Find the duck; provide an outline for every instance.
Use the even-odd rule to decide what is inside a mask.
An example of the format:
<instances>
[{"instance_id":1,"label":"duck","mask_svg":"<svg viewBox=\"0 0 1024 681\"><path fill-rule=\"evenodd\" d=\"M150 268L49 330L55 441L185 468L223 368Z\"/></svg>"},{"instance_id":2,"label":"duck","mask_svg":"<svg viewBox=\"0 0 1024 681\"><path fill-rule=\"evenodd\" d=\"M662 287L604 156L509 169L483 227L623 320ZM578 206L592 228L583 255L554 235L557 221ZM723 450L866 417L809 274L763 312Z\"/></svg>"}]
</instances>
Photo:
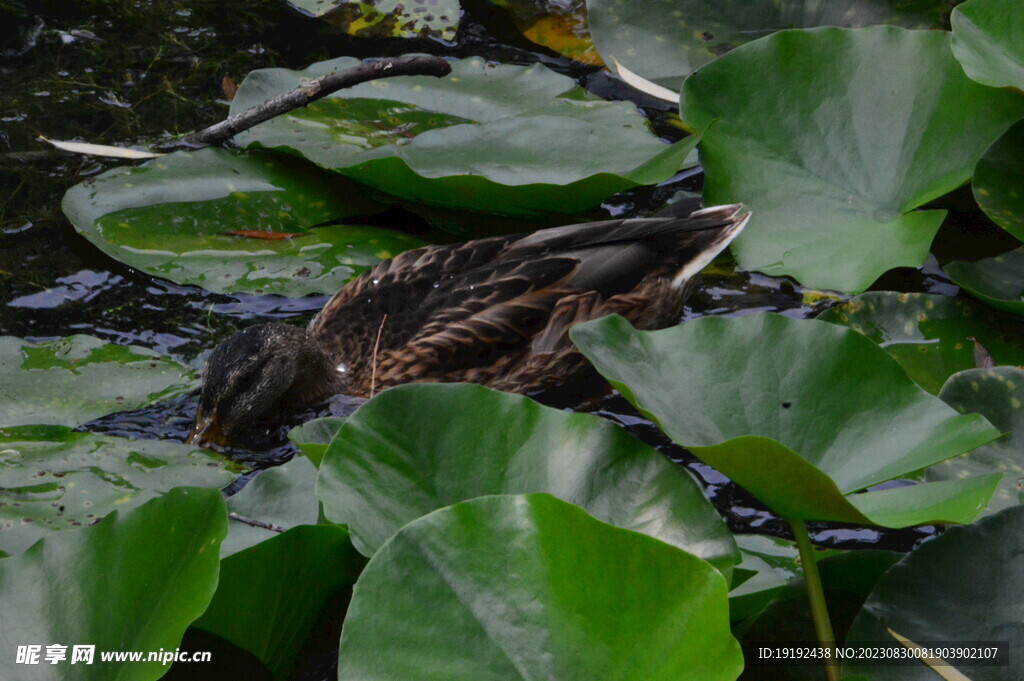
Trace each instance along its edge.
<instances>
[{"instance_id":1,"label":"duck","mask_svg":"<svg viewBox=\"0 0 1024 681\"><path fill-rule=\"evenodd\" d=\"M334 295L306 327L274 322L252 325L223 340L210 354L204 369L195 422L185 442L195 445L222 447L240 441L260 424L341 394L367 398L388 387L411 382L470 382L513 393L536 394L571 379L589 366L568 337L572 325L612 314L622 315L639 329L652 330L675 324L700 272L742 231L751 215L739 204L710 207L680 215L604 220L406 251L363 272Z\"/></svg>"}]
</instances>

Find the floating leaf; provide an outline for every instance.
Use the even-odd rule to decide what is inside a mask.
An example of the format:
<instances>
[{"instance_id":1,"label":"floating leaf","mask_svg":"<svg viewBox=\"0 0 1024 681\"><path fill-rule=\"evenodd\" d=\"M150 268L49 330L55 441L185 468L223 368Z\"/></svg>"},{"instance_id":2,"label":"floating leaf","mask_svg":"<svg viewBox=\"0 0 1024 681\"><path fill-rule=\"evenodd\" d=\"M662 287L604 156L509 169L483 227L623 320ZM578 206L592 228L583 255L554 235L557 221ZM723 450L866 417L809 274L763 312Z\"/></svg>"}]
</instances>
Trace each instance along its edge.
<instances>
[{"instance_id":1,"label":"floating leaf","mask_svg":"<svg viewBox=\"0 0 1024 681\"><path fill-rule=\"evenodd\" d=\"M782 588L772 603L751 622L745 623L741 642L746 653L747 665L744 671L744 681L821 681L823 676L820 661L790 660L788 665L778 661L766 662L757 654L760 647L802 646L816 638L807 597L806 581L799 573ZM842 641L850 625L884 572L903 556L895 552L869 549L817 555L816 560L829 611L830 618L837 640Z\"/></svg>"},{"instance_id":2,"label":"floating leaf","mask_svg":"<svg viewBox=\"0 0 1024 681\"><path fill-rule=\"evenodd\" d=\"M111 413L140 407L181 394L195 386L196 376L191 369L143 347L108 344L92 336L77 335L40 343L0 335L0 427L40 423L74 426Z\"/></svg>"},{"instance_id":3,"label":"floating leaf","mask_svg":"<svg viewBox=\"0 0 1024 681\"><path fill-rule=\"evenodd\" d=\"M725 580L710 564L653 538L600 523L579 509L546 495L484 497L439 510L404 527L375 554L356 585L341 639L338 681L409 679L455 681L540 680L733 681L744 667L738 646L729 631ZM398 590L415 597L396 598Z\"/></svg>"},{"instance_id":4,"label":"floating leaf","mask_svg":"<svg viewBox=\"0 0 1024 681\"><path fill-rule=\"evenodd\" d=\"M691 72L738 46L787 28L807 28L826 26L862 27L877 24L894 24L910 28L939 28L949 10L947 4L939 0L915 0L895 3L890 0L830 0L826 2L809 2L805 0L722 0L712 3L701 0L587 0L593 42L606 62L616 58L642 76L678 90L683 78Z\"/></svg>"},{"instance_id":5,"label":"floating leaf","mask_svg":"<svg viewBox=\"0 0 1024 681\"><path fill-rule=\"evenodd\" d=\"M918 470L995 439L1000 433L978 415L958 415L953 409L914 384L894 360L863 335L828 323L764 314L738 318L704 317L658 332L637 332L623 317L613 316L573 327L572 340L618 390L674 440L751 492L786 520L826 520L900 527L934 521L969 522L986 503L998 479L994 475L858 494L854 492Z\"/></svg>"},{"instance_id":6,"label":"floating leaf","mask_svg":"<svg viewBox=\"0 0 1024 681\"><path fill-rule=\"evenodd\" d=\"M78 230L97 247L123 263L178 283L196 285L214 292L254 292L299 296L311 293L333 293L360 271L402 251L422 245L420 241L403 234L383 229L335 224L316 227L322 223L380 210L361 197L352 185L293 158L256 153L244 154L209 148L194 152L178 152L138 167L113 169L72 188L64 197L63 210ZM285 240L253 239L229 234L234 230L298 235Z\"/></svg>"},{"instance_id":7,"label":"floating leaf","mask_svg":"<svg viewBox=\"0 0 1024 681\"><path fill-rule=\"evenodd\" d=\"M186 627L206 609L218 582L218 545L226 532L226 511L219 491L183 487L129 512L115 513L91 528L50 536L21 555L0 561L0 678L24 681L51 679L153 681L167 673L167 662L127 661L101 662L101 653L131 651L176 651ZM17 647L25 645L43 645L39 664L17 664ZM95 645L93 663L71 663L74 645ZM66 659L51 666L44 659L48 645L66 645Z\"/></svg>"},{"instance_id":8,"label":"floating leaf","mask_svg":"<svg viewBox=\"0 0 1024 681\"><path fill-rule=\"evenodd\" d=\"M1003 681L1020 676L1024 654L1024 621L1019 604L1024 587L1024 569L1020 557L1024 551L1024 507L1015 507L982 519L968 526L952 528L933 540L920 546L889 570L882 578L851 627L846 644L855 646L862 642L870 646L890 639L887 628L925 646L965 645L969 642L1001 642L1008 654L1009 667L988 660L956 658L948 661L974 681ZM873 681L935 681L935 672L915 661L897 665L890 659L883 665L872 665L869 659L848 664L849 671L863 672Z\"/></svg>"},{"instance_id":9,"label":"floating leaf","mask_svg":"<svg viewBox=\"0 0 1024 681\"><path fill-rule=\"evenodd\" d=\"M289 431L288 437L305 455L314 466L318 467L332 439L345 421L345 417L335 417L331 416L311 420Z\"/></svg>"},{"instance_id":10,"label":"floating leaf","mask_svg":"<svg viewBox=\"0 0 1024 681\"><path fill-rule=\"evenodd\" d=\"M729 593L731 619L735 622L748 619L759 613L769 604L787 583L797 575L799 566L797 552L792 542L762 535L740 535L736 538L743 560L733 569L733 587Z\"/></svg>"},{"instance_id":11,"label":"floating leaf","mask_svg":"<svg viewBox=\"0 0 1024 681\"><path fill-rule=\"evenodd\" d=\"M1017 0L970 0L956 7L951 18L953 39L952 50L969 77L983 84L995 87L1015 87L1019 90L1024 90L1024 46L1019 38L1024 34L1024 14Z\"/></svg>"},{"instance_id":12,"label":"floating leaf","mask_svg":"<svg viewBox=\"0 0 1024 681\"><path fill-rule=\"evenodd\" d=\"M1015 367L996 367L988 369L973 369L956 374L943 387L940 397L961 413L980 413L997 428L1007 434L995 441L958 457L953 458L922 471L922 480L960 479L973 475L1001 473L1003 476L985 512L990 513L1024 502L1024 371Z\"/></svg>"},{"instance_id":13,"label":"floating leaf","mask_svg":"<svg viewBox=\"0 0 1024 681\"><path fill-rule=\"evenodd\" d=\"M461 8L458 0L368 0L362 1L340 0L288 0L289 4L303 12L322 19L356 37L377 39L390 38L427 38L445 41L454 40L461 15Z\"/></svg>"},{"instance_id":14,"label":"floating leaf","mask_svg":"<svg viewBox=\"0 0 1024 681\"><path fill-rule=\"evenodd\" d=\"M574 81L540 66L492 65L477 57L452 62L452 75L444 79L422 76L397 77L368 82L343 90L237 135L238 144L286 150L388 193L421 203L523 216L552 212L575 213L595 208L611 194L640 185L660 182L676 172L697 140L690 138L668 146L651 134L647 121L633 104L592 99ZM268 69L254 71L246 78L231 105L234 114L330 72L353 67L359 60L341 58L315 64L303 71Z\"/></svg>"},{"instance_id":15,"label":"floating leaf","mask_svg":"<svg viewBox=\"0 0 1024 681\"><path fill-rule=\"evenodd\" d=\"M992 307L1019 316L1024 316L1024 248L1020 248L995 257L974 262L953 262L945 267L946 274L956 283L980 300Z\"/></svg>"},{"instance_id":16,"label":"floating leaf","mask_svg":"<svg viewBox=\"0 0 1024 681\"><path fill-rule=\"evenodd\" d=\"M987 149L977 164L972 184L975 199L987 215L997 224L1018 239L1024 240L1024 191L1019 180L1024 173L1024 119L1012 126Z\"/></svg>"},{"instance_id":17,"label":"floating leaf","mask_svg":"<svg viewBox=\"0 0 1024 681\"><path fill-rule=\"evenodd\" d=\"M298 455L285 464L261 471L241 490L228 499L228 509L246 518L275 526L286 530L297 526L316 523L319 515L319 505L313 494L317 473L316 469L306 457ZM275 536L278 532L236 520L231 523L229 535L221 545L222 556L228 556Z\"/></svg>"},{"instance_id":18,"label":"floating leaf","mask_svg":"<svg viewBox=\"0 0 1024 681\"><path fill-rule=\"evenodd\" d=\"M509 10L518 29L528 40L576 61L600 67L602 63L591 41L585 0L568 0L568 2L549 2L545 0L490 0L495 4L503 7Z\"/></svg>"},{"instance_id":19,"label":"floating leaf","mask_svg":"<svg viewBox=\"0 0 1024 681\"><path fill-rule=\"evenodd\" d=\"M62 426L19 426L0 430L0 552L18 553L54 531L71 529L91 524L114 510L132 508L175 487L184 486L219 488L231 482L242 468L208 451L176 443L152 440L136 440L78 432Z\"/></svg>"},{"instance_id":20,"label":"floating leaf","mask_svg":"<svg viewBox=\"0 0 1024 681\"><path fill-rule=\"evenodd\" d=\"M403 525L436 509L483 495L546 492L579 505L603 521L646 533L709 560L724 570L738 561L736 546L720 517L691 478L654 449L632 438L624 430L596 416L568 413L540 405L528 398L467 384L409 384L390 389L374 397L349 418L332 441L320 469L317 493L328 519L349 525L356 548L369 556Z\"/></svg>"},{"instance_id":21,"label":"floating leaf","mask_svg":"<svg viewBox=\"0 0 1024 681\"><path fill-rule=\"evenodd\" d=\"M849 327L878 343L898 362L917 383L933 394L937 394L948 378L957 372L977 367L976 350L980 347L998 364L1024 365L1024 328L1013 318L1008 318L969 301L946 296L915 293L908 294L880 291L865 293L826 311L818 319Z\"/></svg>"},{"instance_id":22,"label":"floating leaf","mask_svg":"<svg viewBox=\"0 0 1024 681\"><path fill-rule=\"evenodd\" d=\"M732 245L740 266L773 275L791 275L807 286L858 292L892 267L921 265L945 212L913 210L970 179L977 159L994 138L1024 114L1024 97L979 85L967 78L949 50L949 34L876 27L857 30L825 28L806 31L785 31L739 48L695 73L686 82L681 95L681 118L703 135L700 158L706 172L704 199L709 205L742 201L753 212L750 224Z\"/></svg>"},{"instance_id":23,"label":"floating leaf","mask_svg":"<svg viewBox=\"0 0 1024 681\"><path fill-rule=\"evenodd\" d=\"M38 136L39 140L46 142L59 149L74 153L136 160L157 158L165 155L165 154L112 146L54 140L49 139L43 136Z\"/></svg>"},{"instance_id":24,"label":"floating leaf","mask_svg":"<svg viewBox=\"0 0 1024 681\"><path fill-rule=\"evenodd\" d=\"M326 525L296 527L222 560L217 590L207 610L194 626L217 635L250 652L270 670L274 679L282 680L290 678L303 644L322 611L341 590L354 584L366 560L356 552L343 529Z\"/></svg>"}]
</instances>

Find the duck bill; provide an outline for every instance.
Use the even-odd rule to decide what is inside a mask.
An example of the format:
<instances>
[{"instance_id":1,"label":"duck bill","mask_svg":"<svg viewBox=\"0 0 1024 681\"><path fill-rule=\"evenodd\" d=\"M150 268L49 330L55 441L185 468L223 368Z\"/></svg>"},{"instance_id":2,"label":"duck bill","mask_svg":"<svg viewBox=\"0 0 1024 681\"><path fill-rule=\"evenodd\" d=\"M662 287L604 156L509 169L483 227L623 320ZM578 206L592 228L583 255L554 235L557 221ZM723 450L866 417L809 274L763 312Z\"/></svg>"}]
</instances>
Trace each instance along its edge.
<instances>
[{"instance_id":1,"label":"duck bill","mask_svg":"<svg viewBox=\"0 0 1024 681\"><path fill-rule=\"evenodd\" d=\"M215 416L211 415L205 417L197 414L196 420L188 436L185 441L186 444L209 448L210 444L221 447L227 446L228 442Z\"/></svg>"}]
</instances>

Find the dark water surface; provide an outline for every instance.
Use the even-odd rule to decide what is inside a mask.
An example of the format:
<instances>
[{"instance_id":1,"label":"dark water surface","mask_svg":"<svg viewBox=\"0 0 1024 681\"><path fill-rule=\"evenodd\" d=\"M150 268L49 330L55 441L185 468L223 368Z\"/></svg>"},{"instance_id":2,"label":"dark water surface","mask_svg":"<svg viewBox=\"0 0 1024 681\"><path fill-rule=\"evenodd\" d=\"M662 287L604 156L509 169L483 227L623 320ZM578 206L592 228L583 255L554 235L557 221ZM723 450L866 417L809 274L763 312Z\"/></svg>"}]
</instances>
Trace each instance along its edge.
<instances>
[{"instance_id":1,"label":"dark water surface","mask_svg":"<svg viewBox=\"0 0 1024 681\"><path fill-rule=\"evenodd\" d=\"M252 69L276 66L299 68L320 60L345 55L365 57L424 52L457 57L476 55L511 63L541 63L573 77L594 93L610 99L631 99L644 106L659 133L676 140L679 131L667 123L668 109L590 67L576 64L525 41L501 10L481 0L465 3L466 14L456 41L450 45L427 41L371 41L350 38L273 0L232 3L209 0L98 0L74 2L16 0L0 7L0 81L4 86L0 109L0 334L40 340L84 332L115 343L140 345L200 368L205 353L238 328L272 318L305 324L327 297L223 296L149 277L106 257L77 234L60 212L60 200L66 188L123 162L72 155L47 149L35 136L126 146L152 146L223 119L228 107L220 87L225 75L238 82ZM788 529L742 490L670 442L615 394L595 397L579 405L580 387L572 386L543 400L561 407L582 407L622 424L694 473L735 531L787 535ZM797 317L813 316L836 299L807 294L791 281L715 268L689 303L682 318L773 311ZM184 438L195 409L195 394L134 412L107 417L89 425L91 429L141 438ZM905 550L935 531L929 528L892 532L821 525L814 534L819 542L832 547L878 547ZM603 208L610 215L650 214L680 191L699 192L702 179L698 168L659 186L611 197ZM955 294L933 259L924 269L892 272L878 287ZM244 457L266 465L286 460L293 451L286 445Z\"/></svg>"}]
</instances>

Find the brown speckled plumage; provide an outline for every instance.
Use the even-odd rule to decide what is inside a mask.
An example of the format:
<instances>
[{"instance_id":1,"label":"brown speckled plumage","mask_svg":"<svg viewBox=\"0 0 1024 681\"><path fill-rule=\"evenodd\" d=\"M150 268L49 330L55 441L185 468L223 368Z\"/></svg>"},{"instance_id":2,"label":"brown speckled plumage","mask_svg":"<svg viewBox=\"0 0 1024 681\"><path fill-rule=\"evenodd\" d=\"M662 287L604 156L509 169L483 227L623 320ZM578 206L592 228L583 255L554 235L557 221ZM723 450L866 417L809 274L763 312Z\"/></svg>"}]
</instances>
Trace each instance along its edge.
<instances>
[{"instance_id":1,"label":"brown speckled plumage","mask_svg":"<svg viewBox=\"0 0 1024 681\"><path fill-rule=\"evenodd\" d=\"M722 206L679 217L614 220L541 230L532 234L489 238L453 245L431 246L403 253L366 271L333 296L308 327L308 332L276 323L261 333L246 328L244 342L228 339L210 356L193 439L203 442L204 421L218 421L226 440L251 420L234 418L231 405L246 399L241 390L221 390L217 387L289 383L270 400L256 400L259 411L273 411L323 399L324 393L342 392L367 397L375 390L406 382L473 382L512 392L532 392L560 383L583 367L584 361L568 339L568 329L575 323L617 312L642 329L663 327L676 320L696 274L740 232L747 219L740 206ZM268 381L254 365L276 366L282 362L239 359L233 344L244 354L267 352L305 358L305 366L291 369L288 381ZM322 356L313 362L307 358L318 349ZM275 347L253 350L260 343Z\"/></svg>"}]
</instances>

